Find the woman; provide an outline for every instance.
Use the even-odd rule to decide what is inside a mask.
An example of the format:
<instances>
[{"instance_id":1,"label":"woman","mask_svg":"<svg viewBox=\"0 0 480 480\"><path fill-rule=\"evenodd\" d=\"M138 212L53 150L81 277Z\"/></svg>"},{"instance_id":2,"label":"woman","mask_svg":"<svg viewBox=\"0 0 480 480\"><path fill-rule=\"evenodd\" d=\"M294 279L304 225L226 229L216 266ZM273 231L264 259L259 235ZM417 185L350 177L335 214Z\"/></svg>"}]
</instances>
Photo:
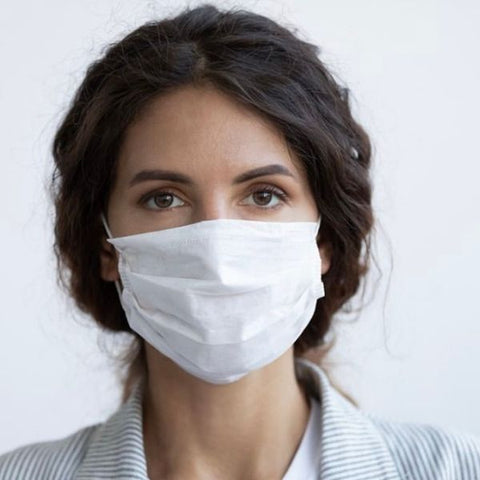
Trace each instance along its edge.
<instances>
[{"instance_id":1,"label":"woman","mask_svg":"<svg viewBox=\"0 0 480 480\"><path fill-rule=\"evenodd\" d=\"M56 251L71 293L79 307L106 329L131 333L134 340L122 407L103 423L86 427L63 439L21 447L0 457L0 479L318 479L480 479L480 440L469 435L448 432L434 426L393 423L363 413L333 386L321 363L333 315L356 293L369 265L370 235L373 224L369 171L370 147L368 136L352 117L346 94L318 58L318 49L267 18L245 11L223 11L205 4L170 18L145 24L114 45L89 70L56 134L53 147L56 170L53 180L56 209Z\"/></svg>"}]
</instances>

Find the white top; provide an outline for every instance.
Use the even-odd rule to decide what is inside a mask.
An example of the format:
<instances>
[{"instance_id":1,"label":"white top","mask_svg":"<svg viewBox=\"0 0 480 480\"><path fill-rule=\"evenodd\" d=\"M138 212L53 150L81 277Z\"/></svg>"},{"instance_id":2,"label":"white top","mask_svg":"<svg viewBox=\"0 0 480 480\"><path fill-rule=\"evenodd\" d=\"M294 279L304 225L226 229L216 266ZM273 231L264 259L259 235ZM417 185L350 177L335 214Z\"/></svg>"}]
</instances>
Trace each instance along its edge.
<instances>
[{"instance_id":1,"label":"white top","mask_svg":"<svg viewBox=\"0 0 480 480\"><path fill-rule=\"evenodd\" d=\"M321 426L321 410L319 402L310 396L310 404L311 408L308 422L303 436L301 440L300 444L290 465L282 480L314 480L318 478L320 458Z\"/></svg>"}]
</instances>

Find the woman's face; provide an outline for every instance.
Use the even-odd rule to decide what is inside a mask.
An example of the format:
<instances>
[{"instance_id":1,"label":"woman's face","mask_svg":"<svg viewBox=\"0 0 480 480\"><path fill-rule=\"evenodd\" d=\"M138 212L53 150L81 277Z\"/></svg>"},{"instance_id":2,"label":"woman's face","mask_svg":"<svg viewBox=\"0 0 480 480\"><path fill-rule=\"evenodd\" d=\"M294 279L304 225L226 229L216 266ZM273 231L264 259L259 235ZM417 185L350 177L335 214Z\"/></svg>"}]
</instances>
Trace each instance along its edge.
<instances>
[{"instance_id":1,"label":"woman's face","mask_svg":"<svg viewBox=\"0 0 480 480\"><path fill-rule=\"evenodd\" d=\"M116 180L109 200L107 218L112 235L116 237L176 227L204 220L224 218L263 221L317 221L319 213L300 162L293 157L281 135L259 117L237 104L224 94L211 87L186 86L154 100L135 123L128 128L119 156ZM112 245L104 241L101 255L102 279L118 281L117 256ZM328 270L330 259L321 247L322 274Z\"/></svg>"}]
</instances>

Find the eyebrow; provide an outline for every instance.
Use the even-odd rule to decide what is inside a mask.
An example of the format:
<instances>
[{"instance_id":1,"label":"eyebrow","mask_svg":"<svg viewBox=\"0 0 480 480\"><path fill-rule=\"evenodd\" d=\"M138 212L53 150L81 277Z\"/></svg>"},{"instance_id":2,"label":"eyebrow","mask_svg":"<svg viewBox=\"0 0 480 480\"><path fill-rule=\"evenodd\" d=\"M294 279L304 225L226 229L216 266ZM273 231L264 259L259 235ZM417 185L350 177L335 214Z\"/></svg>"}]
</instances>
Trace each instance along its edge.
<instances>
[{"instance_id":1,"label":"eyebrow","mask_svg":"<svg viewBox=\"0 0 480 480\"><path fill-rule=\"evenodd\" d=\"M129 183L130 187L139 183L150 180L168 180L188 185L193 185L194 181L189 177L180 173L172 171L157 169L152 170L143 170L139 172L133 177ZM284 166L279 164L272 164L269 165L253 169L243 173L234 178L233 184L239 184L257 177L277 174L289 176L295 179L293 173Z\"/></svg>"}]
</instances>

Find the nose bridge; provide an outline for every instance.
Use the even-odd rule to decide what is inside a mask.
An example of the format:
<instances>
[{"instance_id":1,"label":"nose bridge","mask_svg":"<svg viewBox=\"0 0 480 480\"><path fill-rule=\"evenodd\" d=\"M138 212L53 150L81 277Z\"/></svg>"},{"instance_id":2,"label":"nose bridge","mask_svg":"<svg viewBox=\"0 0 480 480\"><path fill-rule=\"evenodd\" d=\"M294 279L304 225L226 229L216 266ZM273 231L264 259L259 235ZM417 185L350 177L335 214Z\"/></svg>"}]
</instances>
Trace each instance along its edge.
<instances>
[{"instance_id":1,"label":"nose bridge","mask_svg":"<svg viewBox=\"0 0 480 480\"><path fill-rule=\"evenodd\" d=\"M231 210L226 190L219 187L207 186L202 193L196 214L196 221L210 220L224 218L233 218L234 214Z\"/></svg>"}]
</instances>

